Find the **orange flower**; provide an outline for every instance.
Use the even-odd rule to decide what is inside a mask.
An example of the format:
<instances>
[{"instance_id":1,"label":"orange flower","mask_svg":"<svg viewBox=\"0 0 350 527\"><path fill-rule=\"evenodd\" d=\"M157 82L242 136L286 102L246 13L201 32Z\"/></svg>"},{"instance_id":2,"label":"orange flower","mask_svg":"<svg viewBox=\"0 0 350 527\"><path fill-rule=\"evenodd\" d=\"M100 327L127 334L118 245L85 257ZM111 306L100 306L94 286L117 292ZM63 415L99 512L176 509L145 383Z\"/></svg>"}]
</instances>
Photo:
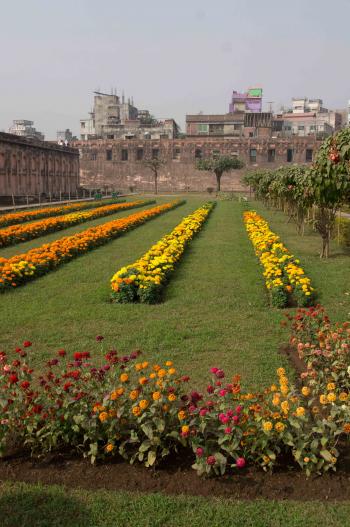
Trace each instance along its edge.
<instances>
[{"instance_id":1,"label":"orange flower","mask_svg":"<svg viewBox=\"0 0 350 527\"><path fill-rule=\"evenodd\" d=\"M139 384L143 385L147 384L148 380L147 377L142 377L140 378L139 379Z\"/></svg>"},{"instance_id":2,"label":"orange flower","mask_svg":"<svg viewBox=\"0 0 350 527\"><path fill-rule=\"evenodd\" d=\"M149 406L149 402L146 400L144 399L139 402L140 409L144 410Z\"/></svg>"},{"instance_id":3,"label":"orange flower","mask_svg":"<svg viewBox=\"0 0 350 527\"><path fill-rule=\"evenodd\" d=\"M139 394L138 390L132 390L129 395L129 397L131 400L135 400L137 399Z\"/></svg>"},{"instance_id":4,"label":"orange flower","mask_svg":"<svg viewBox=\"0 0 350 527\"><path fill-rule=\"evenodd\" d=\"M123 382L127 382L129 379L129 377L127 373L122 373L120 376L120 381Z\"/></svg>"},{"instance_id":5,"label":"orange flower","mask_svg":"<svg viewBox=\"0 0 350 527\"><path fill-rule=\"evenodd\" d=\"M174 393L170 393L168 396L168 400L172 402L176 400L177 398L175 394Z\"/></svg>"},{"instance_id":6,"label":"orange flower","mask_svg":"<svg viewBox=\"0 0 350 527\"><path fill-rule=\"evenodd\" d=\"M153 393L152 396L153 400L156 401L160 399L162 395L161 394L159 391L157 391Z\"/></svg>"},{"instance_id":7,"label":"orange flower","mask_svg":"<svg viewBox=\"0 0 350 527\"><path fill-rule=\"evenodd\" d=\"M107 412L103 412L99 414L99 420L102 422L106 421L108 418L108 414Z\"/></svg>"}]
</instances>

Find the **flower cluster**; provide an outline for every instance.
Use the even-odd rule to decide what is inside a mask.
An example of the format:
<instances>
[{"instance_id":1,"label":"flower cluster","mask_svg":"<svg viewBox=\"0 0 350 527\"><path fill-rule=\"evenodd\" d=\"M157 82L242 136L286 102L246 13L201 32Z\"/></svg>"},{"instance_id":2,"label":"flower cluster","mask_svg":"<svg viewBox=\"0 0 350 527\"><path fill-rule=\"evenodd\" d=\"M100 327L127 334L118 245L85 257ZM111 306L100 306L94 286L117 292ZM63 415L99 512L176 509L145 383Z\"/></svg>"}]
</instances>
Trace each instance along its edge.
<instances>
[{"instance_id":1,"label":"flower cluster","mask_svg":"<svg viewBox=\"0 0 350 527\"><path fill-rule=\"evenodd\" d=\"M256 253L264 269L264 275L266 286L269 292L272 305L281 308L291 304L295 303L299 306L308 306L314 301L315 293L310 280L305 274L298 259L294 258L283 244L278 236L270 230L267 222L259 215L254 211L245 211L244 216L245 226Z\"/></svg>"},{"instance_id":2,"label":"flower cluster","mask_svg":"<svg viewBox=\"0 0 350 527\"><path fill-rule=\"evenodd\" d=\"M14 256L7 259L0 257L0 293L9 288L15 287L44 274L55 268L61 264L89 251L94 248L100 246L145 222L182 204L184 202L177 200L172 202L161 205L115 220L90 228L71 236L64 237L52 242L30 250L27 253Z\"/></svg>"},{"instance_id":3,"label":"flower cluster","mask_svg":"<svg viewBox=\"0 0 350 527\"><path fill-rule=\"evenodd\" d=\"M256 393L244 391L239 374L227 380L225 372L218 367L211 367L211 378L204 393L185 389L190 377L179 374L172 361L154 365L141 359L139 350L122 357L112 348L105 355L105 363L98 367L92 363L89 352L75 352L72 358L67 360L66 351L59 350L56 357L48 361L41 375L34 371L27 358L31 344L28 340L15 350L16 358L4 352L0 352L0 382L2 413L0 424L0 453L4 454L14 440L20 445L29 445L33 453L41 454L67 447L89 457L93 461L117 454L132 463L136 461L152 466L181 447L191 451L194 460L193 467L199 474L218 475L239 470L250 464L269 470L277 465L284 466L287 458L309 475L335 469L339 459L350 438L349 325L341 326L335 332L321 308L312 308L298 313L293 321L291 342L302 351L312 349L302 356L309 355L307 375L300 375L304 384L297 388L291 384L284 368L277 369L277 382ZM319 354L313 345L317 341L324 343ZM345 372L339 370L337 361L340 355ZM303 339L308 334L308 341L301 347L298 338ZM327 331L324 338L318 333L322 325L322 332ZM95 339L103 345L103 337L99 336ZM334 366L323 371L325 364Z\"/></svg>"},{"instance_id":4,"label":"flower cluster","mask_svg":"<svg viewBox=\"0 0 350 527\"><path fill-rule=\"evenodd\" d=\"M69 213L75 211L83 210L93 208L95 208L109 204L115 203L115 199L111 200L96 201L82 202L78 202L73 204L55 207L37 208L34 210L28 211L7 213L0 216L0 228L24 222L57 215ZM118 204L124 201L126 200L118 200Z\"/></svg>"},{"instance_id":5,"label":"flower cluster","mask_svg":"<svg viewBox=\"0 0 350 527\"><path fill-rule=\"evenodd\" d=\"M150 250L134 263L120 269L112 278L111 283L113 292L112 297L113 300L120 303L133 302L156 303L160 301L162 290L165 284L169 274L173 271L176 264L180 259L184 251L186 246L193 237L201 228L216 203L210 202L200 207L193 213L186 217L176 226L174 230L152 246Z\"/></svg>"},{"instance_id":6,"label":"flower cluster","mask_svg":"<svg viewBox=\"0 0 350 527\"><path fill-rule=\"evenodd\" d=\"M4 247L35 238L73 226L88 221L115 213L127 209L144 206L154 203L156 201L136 201L132 202L113 204L99 207L90 211L76 212L61 216L47 218L31 223L19 224L10 226L4 229L0 230L0 248Z\"/></svg>"}]
</instances>

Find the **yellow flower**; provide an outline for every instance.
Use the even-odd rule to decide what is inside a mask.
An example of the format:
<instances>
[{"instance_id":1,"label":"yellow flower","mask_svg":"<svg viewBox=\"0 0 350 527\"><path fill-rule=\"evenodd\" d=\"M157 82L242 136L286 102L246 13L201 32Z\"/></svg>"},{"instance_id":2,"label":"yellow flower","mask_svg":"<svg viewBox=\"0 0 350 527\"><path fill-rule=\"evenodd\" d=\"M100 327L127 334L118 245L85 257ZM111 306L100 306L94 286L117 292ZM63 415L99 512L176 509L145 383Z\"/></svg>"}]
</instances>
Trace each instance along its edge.
<instances>
[{"instance_id":1,"label":"yellow flower","mask_svg":"<svg viewBox=\"0 0 350 527\"><path fill-rule=\"evenodd\" d=\"M107 412L103 412L99 414L99 420L102 422L106 421L108 418L108 414Z\"/></svg>"},{"instance_id":2,"label":"yellow flower","mask_svg":"<svg viewBox=\"0 0 350 527\"><path fill-rule=\"evenodd\" d=\"M149 406L149 402L146 400L144 399L139 402L140 409L144 410Z\"/></svg>"},{"instance_id":3,"label":"yellow flower","mask_svg":"<svg viewBox=\"0 0 350 527\"><path fill-rule=\"evenodd\" d=\"M191 428L187 425L185 425L181 427L181 428L182 433L186 433L185 434L189 433L190 429Z\"/></svg>"},{"instance_id":4,"label":"yellow flower","mask_svg":"<svg viewBox=\"0 0 350 527\"><path fill-rule=\"evenodd\" d=\"M288 385L282 385L281 388L281 392L283 395L287 395L289 391Z\"/></svg>"},{"instance_id":5,"label":"yellow flower","mask_svg":"<svg viewBox=\"0 0 350 527\"><path fill-rule=\"evenodd\" d=\"M335 390L336 386L335 383L332 382L327 384L327 389L328 391L332 391Z\"/></svg>"},{"instance_id":6,"label":"yellow flower","mask_svg":"<svg viewBox=\"0 0 350 527\"><path fill-rule=\"evenodd\" d=\"M157 391L155 392L153 392L152 397L154 401L156 401L160 399L162 395L161 396L161 392Z\"/></svg>"},{"instance_id":7,"label":"yellow flower","mask_svg":"<svg viewBox=\"0 0 350 527\"><path fill-rule=\"evenodd\" d=\"M281 404L281 408L284 414L287 414L289 410L289 405L288 401L283 401Z\"/></svg>"},{"instance_id":8,"label":"yellow flower","mask_svg":"<svg viewBox=\"0 0 350 527\"><path fill-rule=\"evenodd\" d=\"M149 377L151 379L152 379L156 378L156 374L154 372L150 374Z\"/></svg>"},{"instance_id":9,"label":"yellow flower","mask_svg":"<svg viewBox=\"0 0 350 527\"><path fill-rule=\"evenodd\" d=\"M280 384L281 386L286 385L288 385L288 378L285 376L280 376L280 380L279 378Z\"/></svg>"},{"instance_id":10,"label":"yellow flower","mask_svg":"<svg viewBox=\"0 0 350 527\"><path fill-rule=\"evenodd\" d=\"M343 402L347 400L348 398L348 394L345 392L341 392L339 395L339 400Z\"/></svg>"},{"instance_id":11,"label":"yellow flower","mask_svg":"<svg viewBox=\"0 0 350 527\"><path fill-rule=\"evenodd\" d=\"M277 369L277 375L280 376L284 376L285 374L285 369L281 367Z\"/></svg>"},{"instance_id":12,"label":"yellow flower","mask_svg":"<svg viewBox=\"0 0 350 527\"><path fill-rule=\"evenodd\" d=\"M172 402L176 400L176 395L174 393L170 393L168 397L168 400Z\"/></svg>"},{"instance_id":13,"label":"yellow flower","mask_svg":"<svg viewBox=\"0 0 350 527\"><path fill-rule=\"evenodd\" d=\"M136 371L141 371L143 366L142 367L142 363L137 363L136 365L135 363L135 367L134 365Z\"/></svg>"},{"instance_id":14,"label":"yellow flower","mask_svg":"<svg viewBox=\"0 0 350 527\"><path fill-rule=\"evenodd\" d=\"M285 426L282 422L278 422L275 424L275 428L277 432L283 432L285 428Z\"/></svg>"},{"instance_id":15,"label":"yellow flower","mask_svg":"<svg viewBox=\"0 0 350 527\"><path fill-rule=\"evenodd\" d=\"M136 416L140 416L142 412L141 408L138 406L134 406L132 409L132 413Z\"/></svg>"},{"instance_id":16,"label":"yellow flower","mask_svg":"<svg viewBox=\"0 0 350 527\"><path fill-rule=\"evenodd\" d=\"M129 397L131 400L135 400L137 399L139 394L138 390L132 390L129 395Z\"/></svg>"},{"instance_id":17,"label":"yellow flower","mask_svg":"<svg viewBox=\"0 0 350 527\"><path fill-rule=\"evenodd\" d=\"M126 373L124 373L120 375L120 381L123 382L127 382L129 378L128 374Z\"/></svg>"},{"instance_id":18,"label":"yellow flower","mask_svg":"<svg viewBox=\"0 0 350 527\"><path fill-rule=\"evenodd\" d=\"M302 395L304 395L305 397L309 396L310 392L310 389L307 387L306 386L302 387L302 391L301 389Z\"/></svg>"},{"instance_id":19,"label":"yellow flower","mask_svg":"<svg viewBox=\"0 0 350 527\"><path fill-rule=\"evenodd\" d=\"M267 432L271 431L273 427L272 422L268 421L265 421L263 424L263 429L266 433Z\"/></svg>"},{"instance_id":20,"label":"yellow flower","mask_svg":"<svg viewBox=\"0 0 350 527\"><path fill-rule=\"evenodd\" d=\"M319 399L320 403L324 405L327 404L328 400L326 395L322 394Z\"/></svg>"},{"instance_id":21,"label":"yellow flower","mask_svg":"<svg viewBox=\"0 0 350 527\"><path fill-rule=\"evenodd\" d=\"M148 361L144 361L142 364L142 368L144 368L144 369L148 367L149 363Z\"/></svg>"},{"instance_id":22,"label":"yellow flower","mask_svg":"<svg viewBox=\"0 0 350 527\"><path fill-rule=\"evenodd\" d=\"M299 418L300 417L305 415L305 408L303 407L298 407L296 410L296 414Z\"/></svg>"},{"instance_id":23,"label":"yellow flower","mask_svg":"<svg viewBox=\"0 0 350 527\"><path fill-rule=\"evenodd\" d=\"M157 373L158 373L158 377L161 378L163 378L166 374L167 373L165 369L159 369Z\"/></svg>"},{"instance_id":24,"label":"yellow flower","mask_svg":"<svg viewBox=\"0 0 350 527\"><path fill-rule=\"evenodd\" d=\"M333 392L329 392L327 396L327 400L330 402L335 402L336 400L336 394Z\"/></svg>"},{"instance_id":25,"label":"yellow flower","mask_svg":"<svg viewBox=\"0 0 350 527\"><path fill-rule=\"evenodd\" d=\"M168 367L169 367L173 365L173 362L172 361L168 361L164 364Z\"/></svg>"},{"instance_id":26,"label":"yellow flower","mask_svg":"<svg viewBox=\"0 0 350 527\"><path fill-rule=\"evenodd\" d=\"M172 375L176 373L176 369L174 368L170 368L168 371L169 375Z\"/></svg>"},{"instance_id":27,"label":"yellow flower","mask_svg":"<svg viewBox=\"0 0 350 527\"><path fill-rule=\"evenodd\" d=\"M105 447L106 452L110 452L114 449L114 445L110 443Z\"/></svg>"},{"instance_id":28,"label":"yellow flower","mask_svg":"<svg viewBox=\"0 0 350 527\"><path fill-rule=\"evenodd\" d=\"M117 396L121 396L124 392L124 388L120 387L122 388L118 388L116 391L116 393L119 395Z\"/></svg>"},{"instance_id":29,"label":"yellow flower","mask_svg":"<svg viewBox=\"0 0 350 527\"><path fill-rule=\"evenodd\" d=\"M182 410L178 412L178 418L179 420L183 420L186 419L186 412L183 410Z\"/></svg>"},{"instance_id":30,"label":"yellow flower","mask_svg":"<svg viewBox=\"0 0 350 527\"><path fill-rule=\"evenodd\" d=\"M276 385L274 384L272 384L270 388L271 392L276 392L278 389Z\"/></svg>"},{"instance_id":31,"label":"yellow flower","mask_svg":"<svg viewBox=\"0 0 350 527\"><path fill-rule=\"evenodd\" d=\"M272 400L272 404L275 406L279 406L280 402L280 397L276 395L275 395Z\"/></svg>"}]
</instances>

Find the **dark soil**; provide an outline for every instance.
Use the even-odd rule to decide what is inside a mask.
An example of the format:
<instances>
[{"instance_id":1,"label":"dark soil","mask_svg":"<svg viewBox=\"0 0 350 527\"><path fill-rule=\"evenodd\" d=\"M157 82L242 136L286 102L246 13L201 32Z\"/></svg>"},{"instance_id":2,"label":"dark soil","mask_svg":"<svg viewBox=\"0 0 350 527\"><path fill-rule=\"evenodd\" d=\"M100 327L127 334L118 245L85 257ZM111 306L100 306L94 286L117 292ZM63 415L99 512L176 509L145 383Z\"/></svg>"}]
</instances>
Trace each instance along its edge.
<instances>
[{"instance_id":1,"label":"dark soil","mask_svg":"<svg viewBox=\"0 0 350 527\"><path fill-rule=\"evenodd\" d=\"M138 465L132 466L124 462L116 460L93 467L88 460L74 458L68 455L61 454L39 462L26 458L13 458L0 462L0 482L9 481L32 483L41 483L47 485L57 484L72 488L79 488L91 490L102 489L115 491L144 492L161 492L165 494L231 498L245 500L261 499L290 500L308 501L313 500L334 500L341 501L350 499L350 468L346 467L339 472L307 479L304 474L295 470L266 474L253 468L247 468L224 477L207 479L199 478L188 463L187 468L178 464L179 460L168 463L166 467L155 470Z\"/></svg>"}]
</instances>

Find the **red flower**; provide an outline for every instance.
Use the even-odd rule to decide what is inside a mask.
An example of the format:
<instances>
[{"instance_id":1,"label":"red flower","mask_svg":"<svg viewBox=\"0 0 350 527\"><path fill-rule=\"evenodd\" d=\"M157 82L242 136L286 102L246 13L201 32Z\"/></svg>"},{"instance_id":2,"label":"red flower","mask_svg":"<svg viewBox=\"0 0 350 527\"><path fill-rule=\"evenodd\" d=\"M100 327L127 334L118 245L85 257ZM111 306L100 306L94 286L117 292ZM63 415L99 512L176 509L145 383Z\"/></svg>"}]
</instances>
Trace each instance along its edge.
<instances>
[{"instance_id":1,"label":"red flower","mask_svg":"<svg viewBox=\"0 0 350 527\"><path fill-rule=\"evenodd\" d=\"M97 337L96 335L96 340L97 342L101 342L104 338L103 336L99 335Z\"/></svg>"},{"instance_id":2,"label":"red flower","mask_svg":"<svg viewBox=\"0 0 350 527\"><path fill-rule=\"evenodd\" d=\"M74 379L78 379L80 375L80 371L78 370L72 370L74 371L70 372L69 376Z\"/></svg>"},{"instance_id":3,"label":"red flower","mask_svg":"<svg viewBox=\"0 0 350 527\"><path fill-rule=\"evenodd\" d=\"M61 350L57 350L59 351L57 352L59 356L64 357L66 355L66 351L63 349L59 349Z\"/></svg>"},{"instance_id":4,"label":"red flower","mask_svg":"<svg viewBox=\"0 0 350 527\"><path fill-rule=\"evenodd\" d=\"M19 347L16 347L15 350L16 353L19 353L23 350Z\"/></svg>"},{"instance_id":5,"label":"red flower","mask_svg":"<svg viewBox=\"0 0 350 527\"><path fill-rule=\"evenodd\" d=\"M77 361L82 359L83 357L82 358L82 353L80 352L75 352L74 355L74 359L77 360Z\"/></svg>"},{"instance_id":6,"label":"red flower","mask_svg":"<svg viewBox=\"0 0 350 527\"><path fill-rule=\"evenodd\" d=\"M17 383L19 379L18 378L16 374L10 374L9 376L9 380L10 384L12 384Z\"/></svg>"},{"instance_id":7,"label":"red flower","mask_svg":"<svg viewBox=\"0 0 350 527\"><path fill-rule=\"evenodd\" d=\"M21 386L25 391L28 387L29 389L30 383L29 381L23 381L22 383L21 381Z\"/></svg>"},{"instance_id":8,"label":"red flower","mask_svg":"<svg viewBox=\"0 0 350 527\"><path fill-rule=\"evenodd\" d=\"M69 391L69 389L72 385L72 382L69 381L65 383L63 387L64 391Z\"/></svg>"},{"instance_id":9,"label":"red flower","mask_svg":"<svg viewBox=\"0 0 350 527\"><path fill-rule=\"evenodd\" d=\"M32 346L32 344L29 340L25 340L27 341L24 341L23 345L24 347L28 347Z\"/></svg>"},{"instance_id":10,"label":"red flower","mask_svg":"<svg viewBox=\"0 0 350 527\"><path fill-rule=\"evenodd\" d=\"M32 410L34 414L40 414L43 408L42 405L38 404L34 405L33 404Z\"/></svg>"}]
</instances>

